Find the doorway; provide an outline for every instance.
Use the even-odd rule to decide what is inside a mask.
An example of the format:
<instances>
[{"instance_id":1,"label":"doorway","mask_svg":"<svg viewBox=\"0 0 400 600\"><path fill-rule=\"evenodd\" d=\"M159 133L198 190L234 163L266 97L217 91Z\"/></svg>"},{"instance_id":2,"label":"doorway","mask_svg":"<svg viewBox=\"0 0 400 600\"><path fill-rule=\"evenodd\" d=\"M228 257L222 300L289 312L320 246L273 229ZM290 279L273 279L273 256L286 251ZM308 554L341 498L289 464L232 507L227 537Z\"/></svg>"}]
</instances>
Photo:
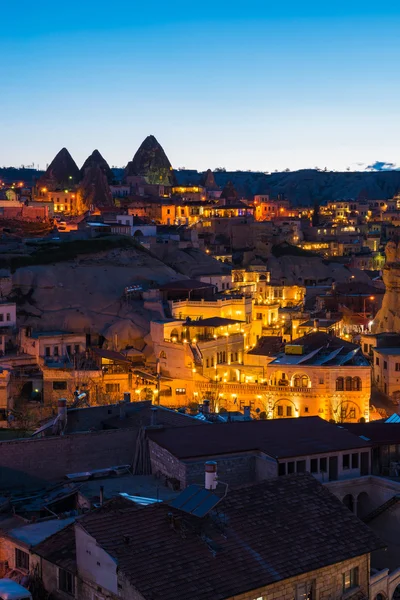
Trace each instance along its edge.
<instances>
[{"instance_id":1,"label":"doorway","mask_svg":"<svg viewBox=\"0 0 400 600\"><path fill-rule=\"evenodd\" d=\"M338 478L338 457L336 456L331 456L329 459L329 481L336 481Z\"/></svg>"}]
</instances>

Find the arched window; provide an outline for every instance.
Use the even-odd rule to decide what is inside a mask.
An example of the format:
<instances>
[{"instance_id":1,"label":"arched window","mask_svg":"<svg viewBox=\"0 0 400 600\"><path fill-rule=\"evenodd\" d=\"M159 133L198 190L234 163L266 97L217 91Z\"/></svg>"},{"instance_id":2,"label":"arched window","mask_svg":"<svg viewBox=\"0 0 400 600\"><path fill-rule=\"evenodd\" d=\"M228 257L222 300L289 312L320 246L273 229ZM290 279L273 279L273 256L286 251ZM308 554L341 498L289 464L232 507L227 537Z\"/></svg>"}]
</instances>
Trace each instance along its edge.
<instances>
[{"instance_id":1,"label":"arched window","mask_svg":"<svg viewBox=\"0 0 400 600\"><path fill-rule=\"evenodd\" d=\"M344 389L344 378L342 377L338 377L336 380L336 390L339 391L343 391Z\"/></svg>"},{"instance_id":2,"label":"arched window","mask_svg":"<svg viewBox=\"0 0 400 600\"><path fill-rule=\"evenodd\" d=\"M362 387L362 383L360 377L354 377L352 383L353 387L353 391L361 391Z\"/></svg>"},{"instance_id":3,"label":"arched window","mask_svg":"<svg viewBox=\"0 0 400 600\"><path fill-rule=\"evenodd\" d=\"M308 387L309 385L309 380L308 376L304 375L303 375L301 379L301 387Z\"/></svg>"},{"instance_id":4,"label":"arched window","mask_svg":"<svg viewBox=\"0 0 400 600\"><path fill-rule=\"evenodd\" d=\"M162 359L166 359L167 357L167 356L165 351L161 351L159 355L159 358Z\"/></svg>"},{"instance_id":5,"label":"arched window","mask_svg":"<svg viewBox=\"0 0 400 600\"><path fill-rule=\"evenodd\" d=\"M179 331L177 329L173 329L171 332L171 336L170 336L172 341L178 341L179 335Z\"/></svg>"},{"instance_id":6,"label":"arched window","mask_svg":"<svg viewBox=\"0 0 400 600\"><path fill-rule=\"evenodd\" d=\"M352 391L352 378L350 377L346 377L345 380L345 390L348 391Z\"/></svg>"}]
</instances>

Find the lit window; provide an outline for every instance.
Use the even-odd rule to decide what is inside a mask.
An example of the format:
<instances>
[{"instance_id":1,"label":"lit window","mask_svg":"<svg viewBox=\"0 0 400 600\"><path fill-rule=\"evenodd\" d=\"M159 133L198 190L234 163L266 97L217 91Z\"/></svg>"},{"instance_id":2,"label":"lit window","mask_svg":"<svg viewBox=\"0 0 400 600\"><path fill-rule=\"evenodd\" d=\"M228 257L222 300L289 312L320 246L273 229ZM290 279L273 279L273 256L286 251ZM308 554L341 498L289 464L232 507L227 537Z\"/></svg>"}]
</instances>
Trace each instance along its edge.
<instances>
[{"instance_id":1,"label":"lit window","mask_svg":"<svg viewBox=\"0 0 400 600\"><path fill-rule=\"evenodd\" d=\"M175 391L176 395L185 395L186 393L186 389L184 388L176 388Z\"/></svg>"},{"instance_id":2,"label":"lit window","mask_svg":"<svg viewBox=\"0 0 400 600\"><path fill-rule=\"evenodd\" d=\"M120 384L118 383L108 383L105 385L105 389L106 393L120 392Z\"/></svg>"},{"instance_id":3,"label":"lit window","mask_svg":"<svg viewBox=\"0 0 400 600\"><path fill-rule=\"evenodd\" d=\"M358 579L359 571L358 567L349 570L344 573L343 574L343 592L358 586Z\"/></svg>"}]
</instances>

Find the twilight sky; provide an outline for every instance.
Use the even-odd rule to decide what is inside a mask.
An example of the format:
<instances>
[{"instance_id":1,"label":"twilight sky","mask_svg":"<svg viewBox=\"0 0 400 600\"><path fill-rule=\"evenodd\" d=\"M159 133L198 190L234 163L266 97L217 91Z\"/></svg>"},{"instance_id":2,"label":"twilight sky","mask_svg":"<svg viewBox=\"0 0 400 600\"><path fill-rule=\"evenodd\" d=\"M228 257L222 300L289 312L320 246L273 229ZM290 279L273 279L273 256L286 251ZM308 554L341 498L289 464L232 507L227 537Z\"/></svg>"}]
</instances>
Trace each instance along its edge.
<instances>
[{"instance_id":1,"label":"twilight sky","mask_svg":"<svg viewBox=\"0 0 400 600\"><path fill-rule=\"evenodd\" d=\"M0 166L38 164L44 169L61 147L67 146L79 166L94 148L98 148L111 165L124 166L147 134L154 134L163 146L174 167L245 169L266 171L315 167L337 169L364 167L378 160L400 163L400 3L344 0L271 2L267 0L228 1L222 0L177 0L144 2L135 0L73 0L63 1L2 0L0 10L2 26L0 36L0 123L1 129Z\"/></svg>"}]
</instances>

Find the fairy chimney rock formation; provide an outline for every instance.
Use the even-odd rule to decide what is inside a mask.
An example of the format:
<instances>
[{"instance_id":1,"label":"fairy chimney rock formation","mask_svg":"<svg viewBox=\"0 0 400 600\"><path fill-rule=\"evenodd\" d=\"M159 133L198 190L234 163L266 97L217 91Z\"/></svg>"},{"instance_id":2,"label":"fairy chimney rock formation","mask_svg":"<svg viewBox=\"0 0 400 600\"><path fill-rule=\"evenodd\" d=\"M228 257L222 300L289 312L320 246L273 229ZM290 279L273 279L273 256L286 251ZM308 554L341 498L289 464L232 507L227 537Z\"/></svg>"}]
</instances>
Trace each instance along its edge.
<instances>
[{"instance_id":1,"label":"fairy chimney rock formation","mask_svg":"<svg viewBox=\"0 0 400 600\"><path fill-rule=\"evenodd\" d=\"M125 177L134 176L143 176L148 184L171 186L176 185L176 181L172 166L162 147L154 136L150 134L143 142L132 159L125 168Z\"/></svg>"},{"instance_id":2,"label":"fairy chimney rock formation","mask_svg":"<svg viewBox=\"0 0 400 600\"><path fill-rule=\"evenodd\" d=\"M80 179L80 172L78 167L69 152L66 148L62 148L52 161L44 174L38 181L38 187L46 187L53 190L66 188L70 188L78 183Z\"/></svg>"},{"instance_id":3,"label":"fairy chimney rock formation","mask_svg":"<svg viewBox=\"0 0 400 600\"><path fill-rule=\"evenodd\" d=\"M383 279L386 289L381 308L374 319L372 329L373 333L392 332L400 333L400 238L395 238L388 242L385 249L386 259L386 263L383 272Z\"/></svg>"},{"instance_id":4,"label":"fairy chimney rock formation","mask_svg":"<svg viewBox=\"0 0 400 600\"><path fill-rule=\"evenodd\" d=\"M102 171L107 178L109 184L112 184L114 177L113 173L108 163L96 148L89 157L85 161L81 168L80 173L81 179L84 179L87 169L98 166Z\"/></svg>"}]
</instances>

